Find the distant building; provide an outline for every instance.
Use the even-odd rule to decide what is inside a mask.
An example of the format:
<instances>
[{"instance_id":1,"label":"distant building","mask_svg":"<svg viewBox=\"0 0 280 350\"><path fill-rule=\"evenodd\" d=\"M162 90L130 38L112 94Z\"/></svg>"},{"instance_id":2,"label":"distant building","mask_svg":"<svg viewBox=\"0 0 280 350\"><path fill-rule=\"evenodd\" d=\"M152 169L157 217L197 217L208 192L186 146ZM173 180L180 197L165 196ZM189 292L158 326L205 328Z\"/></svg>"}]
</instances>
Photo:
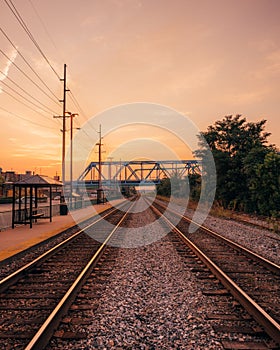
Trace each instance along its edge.
<instances>
[{"instance_id":1,"label":"distant building","mask_svg":"<svg viewBox=\"0 0 280 350\"><path fill-rule=\"evenodd\" d=\"M28 170L23 174L19 174L14 171L10 170L5 172L4 173L2 168L0 168L0 198L3 198L12 197L13 184L16 182L20 181L25 180L32 176L32 171ZM59 176L55 176L54 179L58 181L59 181Z\"/></svg>"}]
</instances>

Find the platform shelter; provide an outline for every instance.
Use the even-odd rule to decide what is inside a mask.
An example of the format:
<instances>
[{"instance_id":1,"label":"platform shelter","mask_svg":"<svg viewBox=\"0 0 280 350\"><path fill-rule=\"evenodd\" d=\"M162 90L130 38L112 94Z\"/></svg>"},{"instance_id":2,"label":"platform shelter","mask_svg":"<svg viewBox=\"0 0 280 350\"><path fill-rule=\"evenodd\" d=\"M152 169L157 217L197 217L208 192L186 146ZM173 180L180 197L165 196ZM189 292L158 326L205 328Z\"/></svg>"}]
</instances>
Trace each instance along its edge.
<instances>
[{"instance_id":1,"label":"platform shelter","mask_svg":"<svg viewBox=\"0 0 280 350\"><path fill-rule=\"evenodd\" d=\"M62 182L53 179L47 176L39 175L34 175L13 184L13 193L12 216L12 228L14 228L15 224L29 224L31 229L33 223L40 219L48 219L52 222L52 203L53 193L56 193L62 189ZM42 205L45 200L49 204L45 206Z\"/></svg>"}]
</instances>

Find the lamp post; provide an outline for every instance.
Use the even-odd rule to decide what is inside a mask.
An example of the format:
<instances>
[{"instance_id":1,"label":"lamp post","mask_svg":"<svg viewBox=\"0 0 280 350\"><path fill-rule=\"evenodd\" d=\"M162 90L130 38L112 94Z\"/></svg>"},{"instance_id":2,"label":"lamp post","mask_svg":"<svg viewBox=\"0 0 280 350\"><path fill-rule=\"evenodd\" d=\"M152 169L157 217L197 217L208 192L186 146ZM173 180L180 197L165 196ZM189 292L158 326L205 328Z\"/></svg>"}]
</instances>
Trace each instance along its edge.
<instances>
[{"instance_id":1,"label":"lamp post","mask_svg":"<svg viewBox=\"0 0 280 350\"><path fill-rule=\"evenodd\" d=\"M73 118L79 114L71 114L70 117L70 205L72 210L72 202L73 184Z\"/></svg>"},{"instance_id":2,"label":"lamp post","mask_svg":"<svg viewBox=\"0 0 280 350\"><path fill-rule=\"evenodd\" d=\"M70 119L70 198L69 196L70 203L70 207L72 210L72 201L73 183L73 129L80 130L80 128L73 128L73 118L79 114L75 113L65 112L68 114L69 114ZM69 130L65 130L64 132L69 131ZM61 130L62 132L64 131L62 130Z\"/></svg>"},{"instance_id":3,"label":"lamp post","mask_svg":"<svg viewBox=\"0 0 280 350\"><path fill-rule=\"evenodd\" d=\"M99 142L96 144L99 146L98 151L99 169L98 187L97 192L97 204L98 204L102 203L104 199L102 187L102 162L101 155L102 151L101 150L102 144L101 142L102 140L101 125L99 125Z\"/></svg>"}]
</instances>

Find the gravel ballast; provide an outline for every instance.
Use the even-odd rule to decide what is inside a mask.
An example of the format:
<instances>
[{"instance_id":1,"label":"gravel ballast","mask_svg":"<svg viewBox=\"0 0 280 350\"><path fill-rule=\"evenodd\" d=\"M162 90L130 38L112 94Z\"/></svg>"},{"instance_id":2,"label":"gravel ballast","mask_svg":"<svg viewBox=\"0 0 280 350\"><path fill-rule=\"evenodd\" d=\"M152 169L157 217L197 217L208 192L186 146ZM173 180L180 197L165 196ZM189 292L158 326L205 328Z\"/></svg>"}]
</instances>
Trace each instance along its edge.
<instances>
[{"instance_id":1,"label":"gravel ballast","mask_svg":"<svg viewBox=\"0 0 280 350\"><path fill-rule=\"evenodd\" d=\"M209 323L205 318L205 307L206 301L197 282L178 254L168 236L156 242L136 248L121 248L113 270L104 292L99 302L99 308L91 315L94 321L89 331L90 337L80 348L99 349L204 349L222 349L221 345ZM153 213L149 211L145 217L147 221L152 220ZM147 232L142 230L143 242L145 242ZM132 226L140 224L134 222L137 217L129 223ZM157 230L161 230L160 224L157 222Z\"/></svg>"},{"instance_id":2,"label":"gravel ballast","mask_svg":"<svg viewBox=\"0 0 280 350\"><path fill-rule=\"evenodd\" d=\"M119 236L125 240L123 246L132 248L120 248L114 267L98 300L98 306L91 314L92 324L88 327L88 338L76 342L64 349L178 349L198 350L203 349L222 350L221 339L214 331L206 315L217 312L217 306L203 294L203 282L199 282L177 251L169 236L160 234L162 230L161 224L157 222L151 227L143 227L148 223L153 221L154 217L152 211L146 211L144 217L136 214L129 223L129 227L138 227L137 239L128 233L124 233ZM205 222L206 226L279 264L279 236L269 231L229 220L208 216ZM146 208L141 199L136 204L141 213L141 205ZM151 244L151 236L160 238Z\"/></svg>"},{"instance_id":3,"label":"gravel ballast","mask_svg":"<svg viewBox=\"0 0 280 350\"><path fill-rule=\"evenodd\" d=\"M272 232L268 230L246 225L242 223L231 220L227 220L210 216L208 216L204 224L204 225L237 243L270 260L279 265L280 263L280 238L279 234Z\"/></svg>"}]
</instances>

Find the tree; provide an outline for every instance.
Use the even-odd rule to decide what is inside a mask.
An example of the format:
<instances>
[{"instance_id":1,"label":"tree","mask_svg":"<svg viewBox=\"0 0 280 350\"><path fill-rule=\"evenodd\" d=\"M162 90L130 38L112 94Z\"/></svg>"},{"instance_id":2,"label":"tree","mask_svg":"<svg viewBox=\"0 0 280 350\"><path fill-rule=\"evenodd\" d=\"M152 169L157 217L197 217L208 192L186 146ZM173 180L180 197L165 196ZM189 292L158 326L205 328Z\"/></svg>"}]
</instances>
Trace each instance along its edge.
<instances>
[{"instance_id":1,"label":"tree","mask_svg":"<svg viewBox=\"0 0 280 350\"><path fill-rule=\"evenodd\" d=\"M156 186L157 188L157 194L162 196L169 197L171 196L171 184L170 179L166 177L167 178L162 179L160 183Z\"/></svg>"},{"instance_id":2,"label":"tree","mask_svg":"<svg viewBox=\"0 0 280 350\"><path fill-rule=\"evenodd\" d=\"M202 133L212 152L215 161L217 178L216 201L224 207L249 212L254 212L269 215L275 210L279 212L279 155L273 145L267 145L267 139L270 134L264 131L266 121L262 120L256 123L248 122L240 115L232 116L230 115L217 122L213 125L208 127L206 132ZM203 159L204 153L200 150L195 153Z\"/></svg>"},{"instance_id":3,"label":"tree","mask_svg":"<svg viewBox=\"0 0 280 350\"><path fill-rule=\"evenodd\" d=\"M1 174L1 171L0 174L0 196L3 196L3 192L5 191L3 191L5 180L4 176Z\"/></svg>"},{"instance_id":4,"label":"tree","mask_svg":"<svg viewBox=\"0 0 280 350\"><path fill-rule=\"evenodd\" d=\"M187 181L189 181L190 194L189 196L191 200L198 202L200 197L201 191L201 176L198 174L190 174L186 180Z\"/></svg>"},{"instance_id":5,"label":"tree","mask_svg":"<svg viewBox=\"0 0 280 350\"><path fill-rule=\"evenodd\" d=\"M275 216L279 216L280 208L280 155L276 152L270 150L264 154L263 162L254 163L256 164L251 169L250 175L248 178L248 183L250 190L251 197L251 201L254 205L254 210L259 213L263 215ZM248 165L248 158L247 160L246 160Z\"/></svg>"}]
</instances>

